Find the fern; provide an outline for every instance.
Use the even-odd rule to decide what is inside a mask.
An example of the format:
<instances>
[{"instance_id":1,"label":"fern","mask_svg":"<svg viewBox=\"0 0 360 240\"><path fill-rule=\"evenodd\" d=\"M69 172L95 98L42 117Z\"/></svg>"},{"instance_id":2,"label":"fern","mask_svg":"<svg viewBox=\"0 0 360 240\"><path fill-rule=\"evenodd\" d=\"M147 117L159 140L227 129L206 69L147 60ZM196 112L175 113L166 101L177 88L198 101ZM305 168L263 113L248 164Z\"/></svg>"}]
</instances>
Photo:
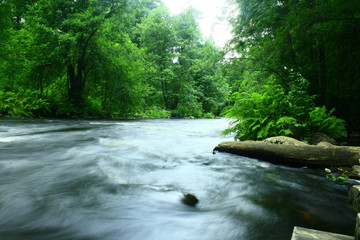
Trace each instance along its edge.
<instances>
[{"instance_id":1,"label":"fern","mask_svg":"<svg viewBox=\"0 0 360 240\"><path fill-rule=\"evenodd\" d=\"M36 91L25 90L27 91L20 90L20 91L16 93L12 92L4 92L0 91L0 115L8 115L12 117L29 117L33 116L37 111L41 111L46 112L49 110L49 103L42 99L39 99Z\"/></svg>"},{"instance_id":2,"label":"fern","mask_svg":"<svg viewBox=\"0 0 360 240\"><path fill-rule=\"evenodd\" d=\"M293 136L296 131L296 137L302 139L309 137L316 132L321 132L335 138L346 136L345 121L338 118L333 115L334 109L327 111L325 107L314 107L314 96L307 94L308 83L300 74L290 73L289 78L289 89L287 92L279 85L273 84L274 78L270 76L269 84L265 84L261 86L255 91L244 91L235 92L230 98L234 102L233 106L227 108L224 112L224 116L235 119L230 124L229 128L222 133L227 134L234 132L236 138L243 140L249 139L256 140L278 135ZM242 86L245 90L247 86ZM248 89L254 89L253 87Z\"/></svg>"},{"instance_id":3,"label":"fern","mask_svg":"<svg viewBox=\"0 0 360 240\"><path fill-rule=\"evenodd\" d=\"M336 109L332 109L328 112L326 111L326 107L325 106L321 107L317 107L312 110L309 114L309 118L306 126L314 132L320 132L328 135L334 138L346 137L347 136L346 127L346 122L343 120L336 117L332 115L335 110Z\"/></svg>"}]
</instances>

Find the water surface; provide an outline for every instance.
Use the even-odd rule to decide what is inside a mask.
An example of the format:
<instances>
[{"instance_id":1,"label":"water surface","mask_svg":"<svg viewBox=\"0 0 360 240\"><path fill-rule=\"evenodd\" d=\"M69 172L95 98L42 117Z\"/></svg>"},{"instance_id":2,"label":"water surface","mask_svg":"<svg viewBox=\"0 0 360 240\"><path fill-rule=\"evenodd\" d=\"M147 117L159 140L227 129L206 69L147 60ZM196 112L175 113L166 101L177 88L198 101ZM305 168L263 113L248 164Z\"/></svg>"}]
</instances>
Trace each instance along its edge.
<instances>
[{"instance_id":1,"label":"water surface","mask_svg":"<svg viewBox=\"0 0 360 240\"><path fill-rule=\"evenodd\" d=\"M212 149L219 143L232 138L220 136L220 132L227 127L228 122L224 119L204 120L191 120L90 121L35 120L17 121L0 121L0 239L13 240L61 240L65 239L92 240L187 240L290 239L293 225L353 235L355 215L347 199L347 190L328 181L319 171L291 168L224 153L213 154ZM185 205L180 201L184 193L193 193L201 200L196 208Z\"/></svg>"}]
</instances>

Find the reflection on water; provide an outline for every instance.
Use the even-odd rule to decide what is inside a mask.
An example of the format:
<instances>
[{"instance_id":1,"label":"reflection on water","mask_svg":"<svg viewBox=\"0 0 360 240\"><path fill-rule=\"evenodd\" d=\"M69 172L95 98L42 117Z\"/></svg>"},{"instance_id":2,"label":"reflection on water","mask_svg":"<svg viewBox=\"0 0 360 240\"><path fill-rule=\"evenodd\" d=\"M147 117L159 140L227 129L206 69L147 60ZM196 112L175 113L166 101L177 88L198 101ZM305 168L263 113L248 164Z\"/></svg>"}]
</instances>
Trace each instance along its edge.
<instances>
[{"instance_id":1,"label":"reflection on water","mask_svg":"<svg viewBox=\"0 0 360 240\"><path fill-rule=\"evenodd\" d=\"M135 240L185 240L290 239L294 225L349 234L353 233L355 215L347 199L347 191L328 181L316 171L284 167L248 158L222 153L213 155L212 150L219 142L232 139L218 135L228 125L225 119L210 120L153 120L131 121L60 121L54 120L0 121L0 239L26 239ZM184 193L194 193L200 201L196 208L185 205L180 201Z\"/></svg>"}]
</instances>

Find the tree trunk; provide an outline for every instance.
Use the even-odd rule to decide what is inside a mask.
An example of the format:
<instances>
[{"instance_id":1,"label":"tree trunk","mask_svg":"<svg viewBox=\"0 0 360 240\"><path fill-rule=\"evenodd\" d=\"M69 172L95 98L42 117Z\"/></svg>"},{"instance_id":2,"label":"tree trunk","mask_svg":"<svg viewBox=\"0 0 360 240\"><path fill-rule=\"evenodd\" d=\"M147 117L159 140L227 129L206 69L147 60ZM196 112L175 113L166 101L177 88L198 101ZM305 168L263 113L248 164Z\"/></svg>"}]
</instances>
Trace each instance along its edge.
<instances>
[{"instance_id":1,"label":"tree trunk","mask_svg":"<svg viewBox=\"0 0 360 240\"><path fill-rule=\"evenodd\" d=\"M214 151L226 152L248 157L255 158L262 160L284 165L301 167L305 166L318 168L321 167L352 166L359 163L360 153L360 147L338 146L328 145L324 146L314 145L300 145L298 146L286 144L276 144L258 141L227 141L229 142L224 142L215 147Z\"/></svg>"},{"instance_id":2,"label":"tree trunk","mask_svg":"<svg viewBox=\"0 0 360 240\"><path fill-rule=\"evenodd\" d=\"M80 107L84 104L83 98L83 93L84 85L83 72L79 66L77 67L77 71L75 71L75 66L72 64L68 64L67 69L67 70L69 85L68 95L69 99L75 106Z\"/></svg>"},{"instance_id":3,"label":"tree trunk","mask_svg":"<svg viewBox=\"0 0 360 240\"><path fill-rule=\"evenodd\" d=\"M83 95L83 91L85 86L86 76L86 55L90 41L98 30L98 28L94 28L88 37L81 35L78 41L79 49L80 54L77 57L76 63L68 63L67 70L69 84L69 88L68 92L69 100L73 103L78 107L82 107L84 103Z\"/></svg>"}]
</instances>

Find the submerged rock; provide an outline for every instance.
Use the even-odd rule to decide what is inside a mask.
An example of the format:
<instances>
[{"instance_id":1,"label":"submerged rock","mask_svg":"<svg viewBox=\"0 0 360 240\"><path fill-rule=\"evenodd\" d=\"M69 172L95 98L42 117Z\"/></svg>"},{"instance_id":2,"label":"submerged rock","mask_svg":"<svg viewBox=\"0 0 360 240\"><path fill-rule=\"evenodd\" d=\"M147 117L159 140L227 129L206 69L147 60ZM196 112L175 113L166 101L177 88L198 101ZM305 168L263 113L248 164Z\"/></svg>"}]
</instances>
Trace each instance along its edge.
<instances>
[{"instance_id":1,"label":"submerged rock","mask_svg":"<svg viewBox=\"0 0 360 240\"><path fill-rule=\"evenodd\" d=\"M194 207L198 204L199 200L192 194L184 194L183 199L182 197L182 202L187 205L190 206Z\"/></svg>"}]
</instances>

